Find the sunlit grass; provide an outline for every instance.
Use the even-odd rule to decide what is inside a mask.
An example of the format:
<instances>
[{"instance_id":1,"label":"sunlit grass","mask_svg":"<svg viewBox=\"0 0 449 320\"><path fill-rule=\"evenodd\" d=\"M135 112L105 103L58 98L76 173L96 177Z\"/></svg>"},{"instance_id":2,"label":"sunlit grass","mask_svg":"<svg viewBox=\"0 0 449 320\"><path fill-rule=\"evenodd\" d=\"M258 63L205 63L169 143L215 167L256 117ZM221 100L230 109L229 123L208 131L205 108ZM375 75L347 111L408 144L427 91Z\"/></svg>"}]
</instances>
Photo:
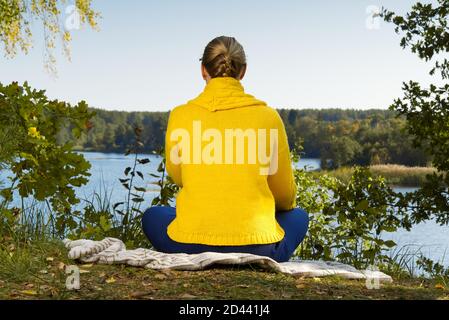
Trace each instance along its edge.
<instances>
[{"instance_id":1,"label":"sunlit grass","mask_svg":"<svg viewBox=\"0 0 449 320\"><path fill-rule=\"evenodd\" d=\"M394 186L415 187L419 187L425 181L426 175L435 173L437 169L430 167L411 167L393 164L386 164L384 165L372 165L369 167L374 176L380 176L384 177L389 185ZM325 170L317 171L316 174L326 174L337 178L344 182L348 182L354 171L354 167L342 167L335 170Z\"/></svg>"}]
</instances>

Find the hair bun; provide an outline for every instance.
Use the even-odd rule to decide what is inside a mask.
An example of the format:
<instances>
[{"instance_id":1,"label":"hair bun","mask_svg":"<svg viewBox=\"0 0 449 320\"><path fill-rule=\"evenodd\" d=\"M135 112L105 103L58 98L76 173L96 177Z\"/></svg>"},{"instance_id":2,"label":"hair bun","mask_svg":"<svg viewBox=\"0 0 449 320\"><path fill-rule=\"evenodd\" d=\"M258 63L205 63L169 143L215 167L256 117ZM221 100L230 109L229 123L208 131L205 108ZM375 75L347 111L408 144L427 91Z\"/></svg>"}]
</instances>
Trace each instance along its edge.
<instances>
[{"instance_id":1,"label":"hair bun","mask_svg":"<svg viewBox=\"0 0 449 320\"><path fill-rule=\"evenodd\" d=\"M242 70L246 64L246 57L242 46L235 38L231 37L222 36L214 39L206 46L201 60L207 71L212 78L219 77L233 77L235 78L239 77Z\"/></svg>"}]
</instances>

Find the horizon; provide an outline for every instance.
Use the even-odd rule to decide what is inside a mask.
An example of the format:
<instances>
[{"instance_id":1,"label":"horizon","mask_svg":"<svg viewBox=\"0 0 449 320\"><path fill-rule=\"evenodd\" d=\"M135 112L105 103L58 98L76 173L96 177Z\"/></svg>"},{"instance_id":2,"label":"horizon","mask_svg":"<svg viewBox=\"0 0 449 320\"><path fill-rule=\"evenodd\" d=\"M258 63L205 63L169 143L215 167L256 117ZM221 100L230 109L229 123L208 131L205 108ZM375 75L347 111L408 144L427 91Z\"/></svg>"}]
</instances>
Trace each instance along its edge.
<instances>
[{"instance_id":1,"label":"horizon","mask_svg":"<svg viewBox=\"0 0 449 320\"><path fill-rule=\"evenodd\" d=\"M327 107L318 107L314 108L306 107L293 108L279 107L273 108L279 110L286 110L309 111L324 111L322 112L333 110L351 111L360 112L375 111L396 112L387 108L378 108L374 107L370 108L349 108ZM129 112L127 113L136 112L147 112L152 113L152 112L156 113L160 112L161 113L170 112L172 109L162 110L129 110L107 109L93 106L89 106L89 108L97 110L112 112Z\"/></svg>"},{"instance_id":2,"label":"horizon","mask_svg":"<svg viewBox=\"0 0 449 320\"><path fill-rule=\"evenodd\" d=\"M68 62L58 46L54 52L57 59L58 79L43 71L43 36L40 25L33 24L34 46L27 55L20 53L12 59L0 58L0 82L27 81L33 88L45 90L50 98L75 103L84 99L91 107L114 111L167 111L197 96L205 88L199 69L199 59L205 46L213 37L224 34L234 36L244 46L248 59L248 72L242 83L246 91L277 109L346 109L350 110L387 109L402 93L401 89L403 81L416 80L425 85L430 83L429 66L399 45L400 37L395 34L393 26L371 18L370 13L376 7L384 7L402 13L407 11L415 1L405 0L399 4L391 0L377 1L351 1L339 3L323 0L318 3L308 3L286 0L275 2L250 0L243 3L232 0L228 7L239 8L231 14L220 15L221 5L202 0L186 3L178 0L168 1L133 1L135 5L97 0L92 4L102 15L98 32L84 28L72 31L72 62Z\"/></svg>"}]
</instances>

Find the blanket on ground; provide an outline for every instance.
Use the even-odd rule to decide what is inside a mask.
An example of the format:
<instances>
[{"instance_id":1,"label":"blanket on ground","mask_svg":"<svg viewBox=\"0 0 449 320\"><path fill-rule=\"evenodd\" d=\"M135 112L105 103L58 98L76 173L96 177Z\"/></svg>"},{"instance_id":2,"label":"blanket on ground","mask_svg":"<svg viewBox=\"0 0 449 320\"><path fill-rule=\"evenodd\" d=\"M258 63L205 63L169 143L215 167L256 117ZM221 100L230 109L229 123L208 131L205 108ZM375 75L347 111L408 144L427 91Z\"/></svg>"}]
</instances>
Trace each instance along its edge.
<instances>
[{"instance_id":1,"label":"blanket on ground","mask_svg":"<svg viewBox=\"0 0 449 320\"><path fill-rule=\"evenodd\" d=\"M64 243L67 249L69 249L68 257L86 263L113 264L121 264L156 269L195 270L200 270L213 265L220 264L235 265L254 264L273 271L299 276L307 277L340 276L349 279L373 279L382 282L392 282L392 278L384 273L376 270L358 270L351 266L337 262L304 260L292 260L288 262L279 263L268 257L242 253L224 253L206 252L198 254L183 254L185 253L171 254L158 252L150 249L140 248L132 250L127 250L124 243L120 240L115 238L106 238L100 241L95 241L82 239L78 240L71 240L65 239Z\"/></svg>"}]
</instances>

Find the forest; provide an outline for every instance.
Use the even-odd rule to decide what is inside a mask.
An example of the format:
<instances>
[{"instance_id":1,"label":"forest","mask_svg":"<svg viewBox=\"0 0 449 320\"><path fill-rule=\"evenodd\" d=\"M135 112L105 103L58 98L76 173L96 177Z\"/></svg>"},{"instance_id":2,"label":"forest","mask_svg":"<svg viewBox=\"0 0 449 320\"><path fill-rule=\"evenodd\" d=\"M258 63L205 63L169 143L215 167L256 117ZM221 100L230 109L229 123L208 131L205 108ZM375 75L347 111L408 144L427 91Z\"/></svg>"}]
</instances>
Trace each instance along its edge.
<instances>
[{"instance_id":1,"label":"forest","mask_svg":"<svg viewBox=\"0 0 449 320\"><path fill-rule=\"evenodd\" d=\"M361 165L398 164L409 166L427 166L432 159L420 148L414 148L412 138L405 130L405 118L398 115L395 111L378 109L361 110L347 109L277 109L284 122L291 149L300 148L303 157L314 158L320 158L323 168L335 169L342 166ZM134 129L137 125L142 129L143 153L150 153L163 147L166 128L169 112L139 112L109 111L92 108L95 115L92 119L89 132L78 140L75 149L85 151L118 152L125 152L134 142ZM59 133L60 142L74 141L69 126Z\"/></svg>"}]
</instances>

